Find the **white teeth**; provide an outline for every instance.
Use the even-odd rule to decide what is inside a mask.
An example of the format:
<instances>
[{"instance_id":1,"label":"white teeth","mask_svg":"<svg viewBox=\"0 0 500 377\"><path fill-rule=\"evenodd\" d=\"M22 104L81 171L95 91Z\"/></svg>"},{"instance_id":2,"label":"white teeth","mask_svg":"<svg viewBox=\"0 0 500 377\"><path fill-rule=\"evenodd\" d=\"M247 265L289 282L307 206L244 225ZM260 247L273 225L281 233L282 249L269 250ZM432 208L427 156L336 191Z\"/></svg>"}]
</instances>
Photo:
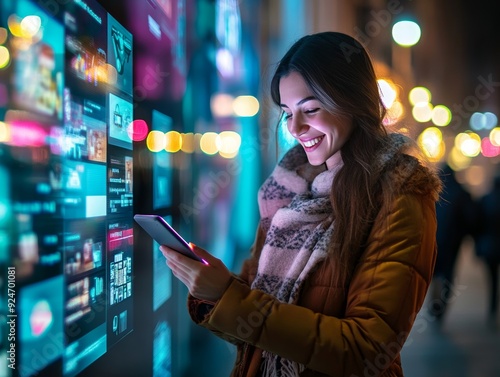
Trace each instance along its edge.
<instances>
[{"instance_id":1,"label":"white teeth","mask_svg":"<svg viewBox=\"0 0 500 377\"><path fill-rule=\"evenodd\" d=\"M321 141L322 139L322 137L319 137L311 140L305 141L302 143L307 147L311 147L315 145Z\"/></svg>"}]
</instances>

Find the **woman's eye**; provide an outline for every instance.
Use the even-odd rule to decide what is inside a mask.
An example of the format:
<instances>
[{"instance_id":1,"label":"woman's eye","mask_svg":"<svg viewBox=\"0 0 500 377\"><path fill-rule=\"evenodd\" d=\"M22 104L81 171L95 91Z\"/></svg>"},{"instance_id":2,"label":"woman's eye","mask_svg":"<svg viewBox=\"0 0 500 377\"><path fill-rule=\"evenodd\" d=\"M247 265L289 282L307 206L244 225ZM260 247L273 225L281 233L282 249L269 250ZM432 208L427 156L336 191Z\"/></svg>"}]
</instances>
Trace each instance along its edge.
<instances>
[{"instance_id":1,"label":"woman's eye","mask_svg":"<svg viewBox=\"0 0 500 377\"><path fill-rule=\"evenodd\" d=\"M292 116L292 114L289 114L285 113L284 115L284 119L287 120L291 118Z\"/></svg>"},{"instance_id":2,"label":"woman's eye","mask_svg":"<svg viewBox=\"0 0 500 377\"><path fill-rule=\"evenodd\" d=\"M305 110L306 115L307 114L311 114L316 113L319 109L320 108L317 108L313 109Z\"/></svg>"}]
</instances>

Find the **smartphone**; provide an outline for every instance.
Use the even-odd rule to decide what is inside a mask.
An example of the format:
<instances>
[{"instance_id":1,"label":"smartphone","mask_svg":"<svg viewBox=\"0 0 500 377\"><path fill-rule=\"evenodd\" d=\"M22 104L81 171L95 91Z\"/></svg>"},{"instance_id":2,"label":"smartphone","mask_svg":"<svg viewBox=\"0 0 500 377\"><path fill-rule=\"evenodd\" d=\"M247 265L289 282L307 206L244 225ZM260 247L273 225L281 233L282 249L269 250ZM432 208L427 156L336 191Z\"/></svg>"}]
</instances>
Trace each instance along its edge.
<instances>
[{"instance_id":1,"label":"smartphone","mask_svg":"<svg viewBox=\"0 0 500 377\"><path fill-rule=\"evenodd\" d=\"M136 214L133 219L160 245L165 245L172 249L177 251L195 260L207 264L204 260L198 257L191 249L187 241L186 241L177 233L173 227L164 220L164 218L158 215Z\"/></svg>"}]
</instances>

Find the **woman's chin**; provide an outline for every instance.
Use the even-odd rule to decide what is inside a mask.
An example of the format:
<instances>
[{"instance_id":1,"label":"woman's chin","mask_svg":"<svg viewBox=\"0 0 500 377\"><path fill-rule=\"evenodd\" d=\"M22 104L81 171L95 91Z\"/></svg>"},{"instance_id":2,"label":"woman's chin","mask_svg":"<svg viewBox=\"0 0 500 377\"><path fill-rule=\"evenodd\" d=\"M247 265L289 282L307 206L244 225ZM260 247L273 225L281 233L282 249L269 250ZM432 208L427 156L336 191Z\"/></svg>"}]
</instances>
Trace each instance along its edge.
<instances>
[{"instance_id":1,"label":"woman's chin","mask_svg":"<svg viewBox=\"0 0 500 377\"><path fill-rule=\"evenodd\" d=\"M319 166L325 163L325 161L324 160L314 159L313 159L308 156L308 161L310 165L315 166Z\"/></svg>"}]
</instances>

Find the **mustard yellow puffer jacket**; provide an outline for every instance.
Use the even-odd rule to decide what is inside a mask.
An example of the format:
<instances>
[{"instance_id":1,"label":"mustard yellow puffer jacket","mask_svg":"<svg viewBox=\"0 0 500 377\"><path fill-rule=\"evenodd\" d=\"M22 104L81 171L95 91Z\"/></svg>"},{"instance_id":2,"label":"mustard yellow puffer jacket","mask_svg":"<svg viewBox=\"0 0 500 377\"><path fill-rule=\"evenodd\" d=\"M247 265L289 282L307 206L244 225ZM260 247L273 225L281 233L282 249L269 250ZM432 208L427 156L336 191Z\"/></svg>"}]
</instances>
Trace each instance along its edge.
<instances>
[{"instance_id":1,"label":"mustard yellow puffer jacket","mask_svg":"<svg viewBox=\"0 0 500 377\"><path fill-rule=\"evenodd\" d=\"M261 350L267 350L288 359L304 364L307 368L300 376L321 376L352 377L379 376L390 377L403 375L399 353L410 332L416 316L422 305L431 279L436 256L436 226L435 203L440 187L437 178L423 171L422 175L405 184L404 192L397 195L388 211L379 213L369 236L368 244L354 273L347 292L331 285L333 272L326 268L319 268L311 277L304 287L297 305L284 304L262 291L249 289L256 273L258 258L266 235L259 229L253 249L253 255L244 265L242 273L233 280L219 301L213 306L189 296L188 307L193 320L223 338L238 345L238 354L232 377L252 377L259 376Z\"/></svg>"}]
</instances>

